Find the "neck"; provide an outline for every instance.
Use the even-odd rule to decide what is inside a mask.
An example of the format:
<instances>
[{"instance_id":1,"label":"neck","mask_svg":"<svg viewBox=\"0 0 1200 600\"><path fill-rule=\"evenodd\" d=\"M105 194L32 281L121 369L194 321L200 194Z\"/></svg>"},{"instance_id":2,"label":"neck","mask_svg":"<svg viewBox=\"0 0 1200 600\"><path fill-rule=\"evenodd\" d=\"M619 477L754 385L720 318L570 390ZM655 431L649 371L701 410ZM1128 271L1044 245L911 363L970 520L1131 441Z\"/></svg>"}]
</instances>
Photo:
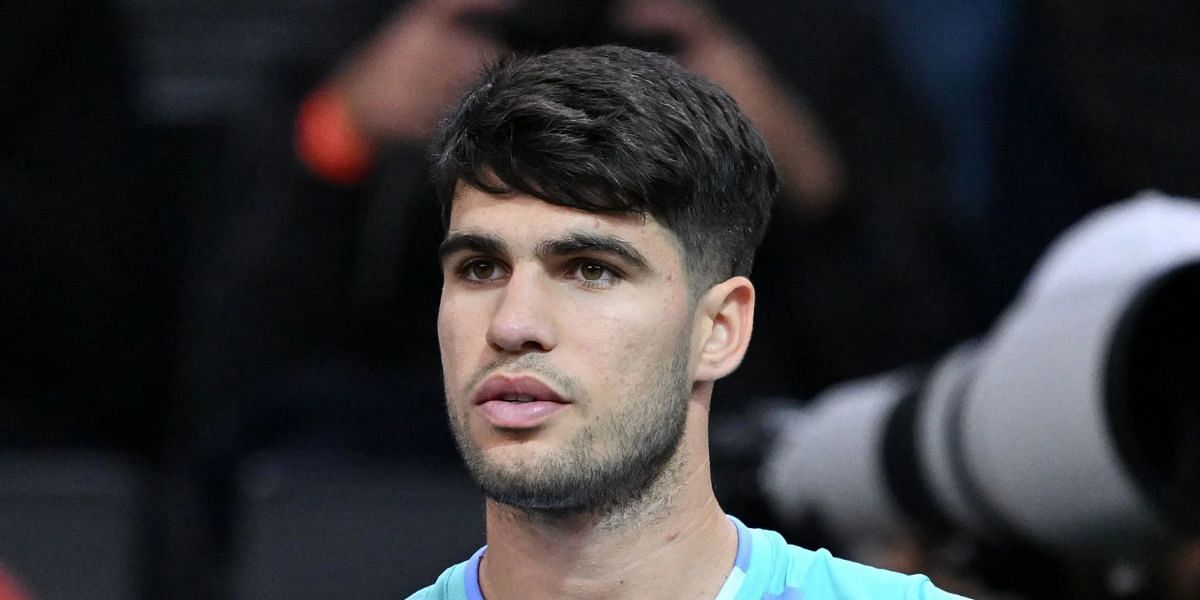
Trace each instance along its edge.
<instances>
[{"instance_id":1,"label":"neck","mask_svg":"<svg viewBox=\"0 0 1200 600\"><path fill-rule=\"evenodd\" d=\"M480 583L487 600L536 599L592 599L691 598L707 600L715 597L733 564L737 546L736 531L718 505L712 491L708 454L707 409L692 403L682 443L660 478L637 501L602 513L547 513L526 511L487 500L487 550L480 567Z\"/></svg>"}]
</instances>

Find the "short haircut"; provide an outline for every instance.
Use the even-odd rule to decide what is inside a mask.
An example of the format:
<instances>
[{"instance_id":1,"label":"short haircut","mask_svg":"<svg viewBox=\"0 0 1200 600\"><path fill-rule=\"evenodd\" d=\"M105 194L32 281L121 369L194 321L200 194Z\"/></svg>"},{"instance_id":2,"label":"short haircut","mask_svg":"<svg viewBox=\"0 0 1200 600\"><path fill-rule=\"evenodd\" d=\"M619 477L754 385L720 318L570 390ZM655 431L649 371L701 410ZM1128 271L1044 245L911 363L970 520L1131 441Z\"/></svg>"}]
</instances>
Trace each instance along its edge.
<instances>
[{"instance_id":1,"label":"short haircut","mask_svg":"<svg viewBox=\"0 0 1200 600\"><path fill-rule=\"evenodd\" d=\"M556 50L545 54L504 59L489 69L446 117L432 146L432 174L442 206L443 220L448 223L457 186L462 183L491 194L525 193L550 203L598 213L629 213L652 216L680 240L691 288L696 292L734 275L748 275L768 223L778 176L764 141L729 95L710 81L685 70L667 56L616 46Z\"/></svg>"}]
</instances>

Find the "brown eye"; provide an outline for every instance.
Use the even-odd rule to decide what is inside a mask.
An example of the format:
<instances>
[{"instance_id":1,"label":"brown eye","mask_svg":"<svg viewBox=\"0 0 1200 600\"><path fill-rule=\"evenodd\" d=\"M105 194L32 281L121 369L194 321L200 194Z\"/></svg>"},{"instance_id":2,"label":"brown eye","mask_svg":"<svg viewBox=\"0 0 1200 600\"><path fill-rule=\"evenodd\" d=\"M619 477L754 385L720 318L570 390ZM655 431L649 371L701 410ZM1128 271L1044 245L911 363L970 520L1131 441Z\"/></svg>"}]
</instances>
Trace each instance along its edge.
<instances>
[{"instance_id":1,"label":"brown eye","mask_svg":"<svg viewBox=\"0 0 1200 600\"><path fill-rule=\"evenodd\" d=\"M477 261L469 265L468 269L470 277L477 280L489 280L494 276L496 268L494 263L483 261Z\"/></svg>"},{"instance_id":2,"label":"brown eye","mask_svg":"<svg viewBox=\"0 0 1200 600\"><path fill-rule=\"evenodd\" d=\"M596 281L601 279L605 275L606 268L597 264L583 264L580 268L580 274L583 279L590 281Z\"/></svg>"}]
</instances>

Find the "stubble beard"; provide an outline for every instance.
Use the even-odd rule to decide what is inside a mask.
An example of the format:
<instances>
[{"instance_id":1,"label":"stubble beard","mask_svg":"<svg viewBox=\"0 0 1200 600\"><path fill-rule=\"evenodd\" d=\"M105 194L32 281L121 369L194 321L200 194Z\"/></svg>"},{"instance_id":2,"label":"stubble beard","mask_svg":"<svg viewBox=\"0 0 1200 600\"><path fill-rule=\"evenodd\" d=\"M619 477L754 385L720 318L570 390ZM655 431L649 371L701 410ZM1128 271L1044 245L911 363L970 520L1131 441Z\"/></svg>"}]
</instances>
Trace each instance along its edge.
<instances>
[{"instance_id":1,"label":"stubble beard","mask_svg":"<svg viewBox=\"0 0 1200 600\"><path fill-rule=\"evenodd\" d=\"M661 504L669 491L656 484L670 478L675 469L685 428L690 388L686 377L687 343L682 342L661 377L646 383L640 390L644 397L624 400L623 409L584 426L553 455L532 460L501 464L488 458L467 431L465 417L448 404L450 420L456 443L470 474L488 498L533 516L548 517L569 517L587 514L608 522L624 521L632 507ZM536 354L518 358L519 367L562 380L538 364Z\"/></svg>"}]
</instances>

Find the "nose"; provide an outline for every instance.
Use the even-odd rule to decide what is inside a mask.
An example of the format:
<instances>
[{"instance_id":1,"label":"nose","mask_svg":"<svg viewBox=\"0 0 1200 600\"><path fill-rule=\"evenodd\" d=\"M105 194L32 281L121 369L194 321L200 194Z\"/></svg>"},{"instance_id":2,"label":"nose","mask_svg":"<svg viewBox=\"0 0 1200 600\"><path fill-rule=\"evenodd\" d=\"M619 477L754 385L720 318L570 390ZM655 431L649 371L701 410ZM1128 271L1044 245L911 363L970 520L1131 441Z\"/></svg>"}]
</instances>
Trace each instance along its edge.
<instances>
[{"instance_id":1,"label":"nose","mask_svg":"<svg viewBox=\"0 0 1200 600\"><path fill-rule=\"evenodd\" d=\"M513 272L500 295L492 316L487 333L487 341L496 350L508 353L549 352L557 343L557 330L554 320L549 284L535 269L521 269L517 267Z\"/></svg>"}]
</instances>

